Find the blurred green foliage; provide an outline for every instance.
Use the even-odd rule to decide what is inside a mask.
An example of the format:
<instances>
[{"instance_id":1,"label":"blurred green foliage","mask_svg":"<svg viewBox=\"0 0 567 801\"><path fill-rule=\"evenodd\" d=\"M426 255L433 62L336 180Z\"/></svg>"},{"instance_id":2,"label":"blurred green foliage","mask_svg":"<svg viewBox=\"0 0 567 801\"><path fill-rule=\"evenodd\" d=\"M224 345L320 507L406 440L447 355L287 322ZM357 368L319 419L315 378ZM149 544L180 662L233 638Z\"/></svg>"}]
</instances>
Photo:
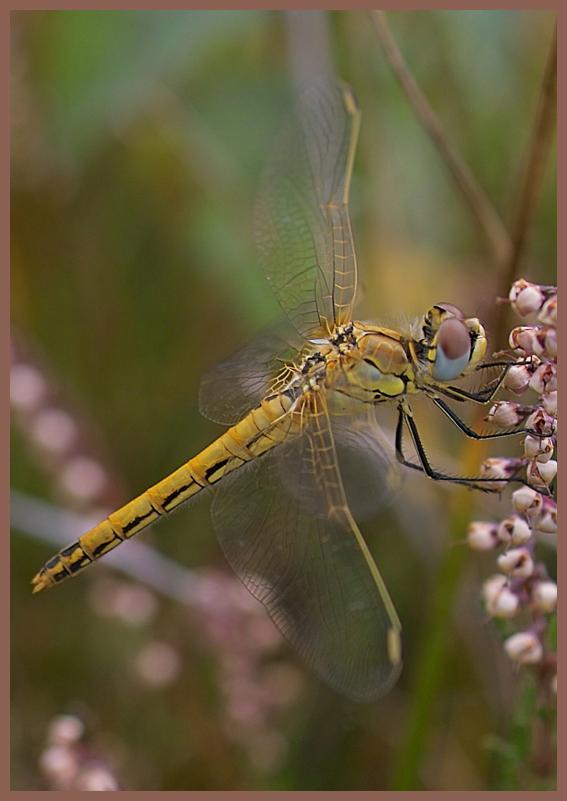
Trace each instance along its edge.
<instances>
[{"instance_id":1,"label":"blurred green foliage","mask_svg":"<svg viewBox=\"0 0 567 801\"><path fill-rule=\"evenodd\" d=\"M12 18L12 311L14 328L38 353L78 413L95 433L108 470L120 479L120 500L146 488L207 444L220 430L197 414L198 381L203 372L269 321L278 310L256 268L250 221L255 186L290 96L286 16L277 12L16 12ZM37 598L29 594L29 578L50 554L48 548L16 531L13 537L13 788L44 787L38 764L51 716L73 710L86 717L100 751L110 756L126 789L387 789L403 743L415 677L420 669L415 658L436 593L438 556L447 547L442 490L420 481L408 485L431 516L403 521L388 513L389 533L370 538L404 624L405 670L398 687L376 706L360 707L339 699L309 676L302 703L291 705L277 725L288 752L276 766L263 769L226 735L214 653L203 644L184 608L162 600L157 618L141 630L96 614L89 600L90 574ZM352 190L352 211L363 293L361 314L378 319L418 314L432 302L448 299L472 312L491 313L495 271L469 212L392 76L364 11L328 14L329 36L339 74L354 86L364 114ZM391 13L391 24L410 66L457 145L506 222L512 220L553 24L552 15L542 12L459 12ZM419 786L425 789L491 789L499 782L498 758L482 744L488 732L507 738L516 697L504 657L477 600L480 581L492 565L469 554L463 583L470 588L467 614L457 596L444 680L420 759ZM156 528L145 538L185 565L224 567L203 502ZM555 163L548 168L523 272L528 279L555 281ZM182 658L181 676L165 688L150 688L137 679L132 666L142 642L157 638L174 643ZM54 500L53 477L37 464L21 433L15 430L12 453L13 487ZM438 417L423 411L427 441L449 453L457 440Z\"/></svg>"}]
</instances>

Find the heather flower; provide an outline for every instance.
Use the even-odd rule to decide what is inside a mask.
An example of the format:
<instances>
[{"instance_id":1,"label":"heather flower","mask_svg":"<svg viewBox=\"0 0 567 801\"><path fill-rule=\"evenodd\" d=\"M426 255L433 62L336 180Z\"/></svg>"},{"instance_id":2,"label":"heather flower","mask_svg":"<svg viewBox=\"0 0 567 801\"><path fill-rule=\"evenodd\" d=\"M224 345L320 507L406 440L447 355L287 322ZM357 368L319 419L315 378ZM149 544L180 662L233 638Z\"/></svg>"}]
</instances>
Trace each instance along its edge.
<instances>
[{"instance_id":1,"label":"heather flower","mask_svg":"<svg viewBox=\"0 0 567 801\"><path fill-rule=\"evenodd\" d=\"M504 644L504 648L511 659L521 664L534 664L540 662L543 656L543 647L537 635L532 632L527 631L517 633L509 637Z\"/></svg>"},{"instance_id":2,"label":"heather flower","mask_svg":"<svg viewBox=\"0 0 567 801\"><path fill-rule=\"evenodd\" d=\"M108 760L92 747L86 736L84 722L74 715L59 715L52 719L48 728L46 746L40 756L39 765L49 790L65 790L116 791L121 789L117 777Z\"/></svg>"},{"instance_id":3,"label":"heather flower","mask_svg":"<svg viewBox=\"0 0 567 801\"><path fill-rule=\"evenodd\" d=\"M517 546L526 543L532 535L532 531L526 520L516 514L501 521L497 528L497 535L499 540L499 544Z\"/></svg>"},{"instance_id":4,"label":"heather flower","mask_svg":"<svg viewBox=\"0 0 567 801\"><path fill-rule=\"evenodd\" d=\"M490 550L497 547L499 543L498 536L498 526L492 523L481 521L475 521L469 525L467 536L467 541L470 547L474 550L482 551L486 550Z\"/></svg>"},{"instance_id":5,"label":"heather flower","mask_svg":"<svg viewBox=\"0 0 567 801\"><path fill-rule=\"evenodd\" d=\"M535 392L535 402L526 399L524 403L508 400L497 400L491 405L486 420L500 429L520 428L527 432L522 439L522 455L517 457L495 457L485 460L481 470L482 476L504 479L511 476L523 478L527 483L511 493L512 510L500 521L476 521L469 524L467 538L469 546L476 550L499 551L495 561L500 572L485 581L482 590L484 605L491 618L519 620L518 631L509 634L503 644L506 655L518 665L537 667L537 676L549 689L555 686L556 655L551 652L547 636L549 616L555 612L557 603L557 584L548 577L545 565L536 556L537 539L542 534L555 534L557 527L557 505L552 493L557 470L556 449L557 425L557 292L554 287L540 286L521 279L514 283L509 295L511 306L520 317L536 317L533 323L517 326L510 333L509 342L516 360L503 381L503 387L518 396ZM507 484L502 480L489 484L492 489L503 490Z\"/></svg>"},{"instance_id":6,"label":"heather flower","mask_svg":"<svg viewBox=\"0 0 567 801\"><path fill-rule=\"evenodd\" d=\"M509 295L509 299L514 309L519 316L526 316L534 313L540 311L546 299L545 288L529 282L524 279L518 279L512 286Z\"/></svg>"}]
</instances>

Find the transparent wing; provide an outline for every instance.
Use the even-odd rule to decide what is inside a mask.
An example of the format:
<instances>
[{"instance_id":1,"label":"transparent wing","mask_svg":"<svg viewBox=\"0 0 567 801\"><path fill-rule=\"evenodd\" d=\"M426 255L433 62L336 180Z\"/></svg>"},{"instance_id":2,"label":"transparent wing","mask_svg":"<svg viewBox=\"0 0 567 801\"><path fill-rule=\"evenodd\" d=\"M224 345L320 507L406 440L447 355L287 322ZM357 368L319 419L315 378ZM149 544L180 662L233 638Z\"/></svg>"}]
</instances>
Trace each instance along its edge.
<instances>
[{"instance_id":1,"label":"transparent wing","mask_svg":"<svg viewBox=\"0 0 567 801\"><path fill-rule=\"evenodd\" d=\"M356 288L357 268L348 210L349 186L359 126L359 111L353 94L347 85L318 84L300 97L293 119L282 134L260 184L255 211L255 233L260 263L282 307L299 333L307 337L319 330L329 330L333 323L340 324L350 321Z\"/></svg>"},{"instance_id":2,"label":"transparent wing","mask_svg":"<svg viewBox=\"0 0 567 801\"><path fill-rule=\"evenodd\" d=\"M364 404L356 404L366 408L356 416L332 418L331 422L336 452L348 504L356 520L361 521L374 517L394 501L401 489L403 474L394 454L393 439L389 440L384 436L376 421L374 408Z\"/></svg>"},{"instance_id":3,"label":"transparent wing","mask_svg":"<svg viewBox=\"0 0 567 801\"><path fill-rule=\"evenodd\" d=\"M204 375L201 381L199 395L199 407L201 414L215 422L225 425L233 425L259 403L261 399L267 395L286 361L296 359L302 342L287 321L267 328L251 341L247 343L222 362L216 365Z\"/></svg>"},{"instance_id":4,"label":"transparent wing","mask_svg":"<svg viewBox=\"0 0 567 801\"><path fill-rule=\"evenodd\" d=\"M337 466L334 441L323 401L319 401L320 407L311 415L303 435L285 443L227 477L216 490L212 508L213 522L226 557L249 591L262 602L276 625L308 665L336 690L356 700L369 702L384 693L396 679L400 669L400 624L382 579L348 507Z\"/></svg>"}]
</instances>

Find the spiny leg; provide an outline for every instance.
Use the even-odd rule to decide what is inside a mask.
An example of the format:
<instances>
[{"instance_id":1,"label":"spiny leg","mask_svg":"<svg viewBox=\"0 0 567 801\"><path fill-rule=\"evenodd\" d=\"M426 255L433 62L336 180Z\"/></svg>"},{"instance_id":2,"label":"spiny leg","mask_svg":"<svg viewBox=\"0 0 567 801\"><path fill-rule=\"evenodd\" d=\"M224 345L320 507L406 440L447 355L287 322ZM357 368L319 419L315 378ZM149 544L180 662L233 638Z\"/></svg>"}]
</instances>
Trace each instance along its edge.
<instances>
[{"instance_id":1,"label":"spiny leg","mask_svg":"<svg viewBox=\"0 0 567 801\"><path fill-rule=\"evenodd\" d=\"M470 427L440 398L432 397L433 403L444 412L449 419L467 436L473 439L482 441L483 440L493 439L511 436L519 434L529 434L540 437L542 436L532 429L526 428L516 428L512 430L503 431L484 434L479 433Z\"/></svg>"},{"instance_id":2,"label":"spiny leg","mask_svg":"<svg viewBox=\"0 0 567 801\"><path fill-rule=\"evenodd\" d=\"M400 405L398 408L398 418L395 437L395 449L397 460L406 467L413 469L426 474L429 477L435 480L444 480L469 486L474 479L470 479L462 477L451 477L434 470L431 466L425 452L419 435L415 426L413 432L408 422L408 418L411 418ZM404 425L408 425L420 460L420 464L413 462L407 458L404 453L403 442ZM414 433L418 436L414 437Z\"/></svg>"},{"instance_id":3,"label":"spiny leg","mask_svg":"<svg viewBox=\"0 0 567 801\"><path fill-rule=\"evenodd\" d=\"M425 452L419 433L410 409L407 405L400 404L398 408L399 414L396 428L395 447L397 460L407 467L424 473L430 478L437 481L445 481L471 487L488 492L500 492L500 488L478 486L479 483L493 483L498 482L503 484L517 482L525 485L527 483L524 479L514 476L506 478L488 477L473 477L451 476L436 470L432 467ZM403 450L403 434L404 424L408 426L420 463L416 464L405 457Z\"/></svg>"},{"instance_id":4,"label":"spiny leg","mask_svg":"<svg viewBox=\"0 0 567 801\"><path fill-rule=\"evenodd\" d=\"M425 472L422 466L413 462L412 462L405 457L403 447L403 432L405 421L403 411L401 405L398 408L398 417L395 435L395 450L397 461L406 467L416 470L420 472Z\"/></svg>"},{"instance_id":5,"label":"spiny leg","mask_svg":"<svg viewBox=\"0 0 567 801\"><path fill-rule=\"evenodd\" d=\"M453 386L441 387L435 386L436 391L452 399L459 401L472 401L481 405L484 405L492 399L500 385L499 383L494 389L492 385L478 392L470 392L461 388Z\"/></svg>"},{"instance_id":6,"label":"spiny leg","mask_svg":"<svg viewBox=\"0 0 567 801\"><path fill-rule=\"evenodd\" d=\"M483 405L491 401L501 386L504 378L508 370L506 368L499 377L495 379L482 389L476 392L468 391L462 388L450 385L442 388L436 386L436 389L451 398L460 401L471 401Z\"/></svg>"},{"instance_id":7,"label":"spiny leg","mask_svg":"<svg viewBox=\"0 0 567 801\"><path fill-rule=\"evenodd\" d=\"M437 387L437 389L447 396L460 401L470 400L479 404L485 404L492 400L500 388L509 369L513 366L524 364L531 364L532 360L529 358L523 361L501 361L486 362L480 365L476 369L477 371L501 366L504 367L499 376L492 380L482 389L476 392L468 391L462 388L450 385L445 388Z\"/></svg>"}]
</instances>

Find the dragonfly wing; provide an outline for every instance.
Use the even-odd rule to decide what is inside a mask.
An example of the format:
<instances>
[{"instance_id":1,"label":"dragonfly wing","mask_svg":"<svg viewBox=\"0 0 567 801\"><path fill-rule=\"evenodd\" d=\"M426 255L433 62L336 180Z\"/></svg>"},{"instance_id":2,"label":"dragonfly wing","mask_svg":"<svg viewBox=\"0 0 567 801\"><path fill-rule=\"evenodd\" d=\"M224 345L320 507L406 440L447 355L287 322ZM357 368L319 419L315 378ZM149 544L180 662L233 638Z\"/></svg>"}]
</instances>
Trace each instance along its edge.
<instances>
[{"instance_id":1,"label":"dragonfly wing","mask_svg":"<svg viewBox=\"0 0 567 801\"><path fill-rule=\"evenodd\" d=\"M215 422L225 425L233 425L260 402L271 390L286 361L296 358L302 342L287 321L267 328L224 360L208 371L201 380L199 395L199 407L201 414Z\"/></svg>"},{"instance_id":2,"label":"dragonfly wing","mask_svg":"<svg viewBox=\"0 0 567 801\"><path fill-rule=\"evenodd\" d=\"M396 679L400 669L400 624L382 579L347 505L336 460L334 441L327 414L321 401L321 408L315 411L306 422L305 433L281 445L226 477L216 490L212 508L213 522L228 561L251 593L263 603L275 624L309 666L337 691L359 701L370 701L384 693Z\"/></svg>"},{"instance_id":3,"label":"dragonfly wing","mask_svg":"<svg viewBox=\"0 0 567 801\"><path fill-rule=\"evenodd\" d=\"M374 517L392 503L400 491L403 475L398 462L395 457L392 442L383 433L375 417L375 408L359 403L358 416L332 417L331 422L337 455L348 505L357 521Z\"/></svg>"},{"instance_id":4,"label":"dragonfly wing","mask_svg":"<svg viewBox=\"0 0 567 801\"><path fill-rule=\"evenodd\" d=\"M308 337L318 330L328 330L334 325L348 322L351 318L357 278L356 260L348 211L349 187L359 127L359 111L352 91L344 84L317 84L300 97L292 120L281 136L260 185L255 210L255 233L260 263L282 307L300 334Z\"/></svg>"}]
</instances>

